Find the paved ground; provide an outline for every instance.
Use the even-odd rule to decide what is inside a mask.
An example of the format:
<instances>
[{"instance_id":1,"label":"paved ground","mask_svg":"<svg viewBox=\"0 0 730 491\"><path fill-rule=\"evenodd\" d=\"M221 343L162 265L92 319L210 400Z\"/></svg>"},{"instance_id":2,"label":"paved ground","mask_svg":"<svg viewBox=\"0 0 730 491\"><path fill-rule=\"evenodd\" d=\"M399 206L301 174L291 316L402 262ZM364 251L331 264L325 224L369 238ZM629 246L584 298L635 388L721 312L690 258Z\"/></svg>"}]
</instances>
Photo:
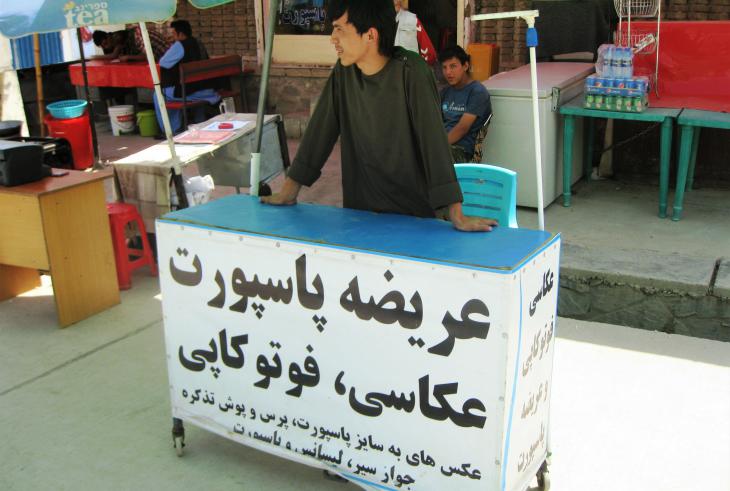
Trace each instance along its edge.
<instances>
[{"instance_id":1,"label":"paved ground","mask_svg":"<svg viewBox=\"0 0 730 491\"><path fill-rule=\"evenodd\" d=\"M546 230L560 232L566 242L592 248L602 255L612 250L621 251L643 250L661 254L677 254L714 261L722 257L730 258L730 189L721 187L697 189L685 194L683 219L678 222L657 218L658 200L658 185L654 183L626 182L618 180L579 182L575 187L572 207L564 208L559 199L547 207L545 213ZM341 206L340 168L339 145L337 145L325 166L321 178L310 188L303 188L299 201ZM157 142L151 139L134 136L114 137L103 131L100 135L104 160L115 160ZM537 214L534 209L518 208L518 222L521 227L537 228ZM293 159L299 144L299 140L289 140L289 154ZM233 188L217 188L215 196L219 196L235 192ZM271 182L276 190L284 178L280 177ZM670 191L669 209L670 215L674 196ZM188 172L196 172L192 165Z\"/></svg>"},{"instance_id":2,"label":"paved ground","mask_svg":"<svg viewBox=\"0 0 730 491\"><path fill-rule=\"evenodd\" d=\"M356 488L323 480L319 471L260 453L188 425L186 455L179 460L171 447L169 406L159 292L156 280L138 272L133 279L133 289L122 294L122 304L62 331L56 328L53 301L47 277L44 286L20 297L0 303L0 490L57 489L171 489L188 488L260 490L331 490ZM552 402L553 489L564 491L601 490L726 491L730 484L730 344L567 319L559 319ZM553 204L546 210L547 229L562 232L565 242L588 248L609 265L618 252L623 258L683 255L702 262L730 256L730 214L727 207L727 190L698 190L687 195L684 220L677 223L656 218L657 186L603 181L578 185L572 209ZM338 158L329 160L322 179L300 199L335 205L340 204ZM109 155L121 156L153 141L136 138L112 139ZM531 227L536 223L536 213L520 209L520 226ZM299 142L289 142L292 155ZM215 193L226 194L233 190L222 188ZM667 269L665 276L679 274Z\"/></svg>"},{"instance_id":3,"label":"paved ground","mask_svg":"<svg viewBox=\"0 0 730 491\"><path fill-rule=\"evenodd\" d=\"M323 480L318 470L259 453L188 425L186 455L177 459L170 443L170 416L158 282L138 271L133 278L133 289L122 293L122 304L64 330L57 329L50 287L46 277L44 286L15 299L0 303L0 490L101 490L226 489L288 491L357 489L352 485ZM726 491L730 483L730 344L559 318L553 381L552 407L553 489L563 491L647 491Z\"/></svg>"}]
</instances>

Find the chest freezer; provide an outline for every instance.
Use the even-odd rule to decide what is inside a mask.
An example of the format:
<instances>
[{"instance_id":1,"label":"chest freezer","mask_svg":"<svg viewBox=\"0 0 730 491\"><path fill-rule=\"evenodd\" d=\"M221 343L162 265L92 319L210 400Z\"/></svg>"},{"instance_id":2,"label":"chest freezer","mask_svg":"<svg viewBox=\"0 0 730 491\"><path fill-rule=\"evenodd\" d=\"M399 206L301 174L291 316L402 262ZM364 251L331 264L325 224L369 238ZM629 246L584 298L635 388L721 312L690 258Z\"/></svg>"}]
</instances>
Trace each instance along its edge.
<instances>
[{"instance_id":1,"label":"chest freezer","mask_svg":"<svg viewBox=\"0 0 730 491\"><path fill-rule=\"evenodd\" d=\"M535 172L535 156L531 92L530 65L525 65L512 71L499 73L482 83L490 93L494 116L490 124L487 136L483 143L483 162L511 169L518 174L517 205L537 208L537 182ZM559 106L583 92L584 79L594 71L593 63L546 62L537 64L537 83L541 144L544 202L546 207L562 193L562 121L558 111ZM573 183L582 177L583 125L577 125L574 139L572 171Z\"/></svg>"}]
</instances>

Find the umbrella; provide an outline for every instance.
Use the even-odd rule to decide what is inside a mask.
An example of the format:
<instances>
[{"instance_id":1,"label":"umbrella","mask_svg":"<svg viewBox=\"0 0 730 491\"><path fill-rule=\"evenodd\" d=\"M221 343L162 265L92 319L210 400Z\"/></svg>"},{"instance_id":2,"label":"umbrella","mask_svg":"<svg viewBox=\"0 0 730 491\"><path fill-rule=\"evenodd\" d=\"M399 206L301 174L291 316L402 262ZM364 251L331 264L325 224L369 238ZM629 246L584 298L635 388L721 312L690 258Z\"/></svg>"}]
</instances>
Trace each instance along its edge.
<instances>
[{"instance_id":1,"label":"umbrella","mask_svg":"<svg viewBox=\"0 0 730 491\"><path fill-rule=\"evenodd\" d=\"M172 17L176 10L177 0L132 0L101 2L95 0L0 0L0 33L11 39L29 34L101 25L139 23L154 85L155 95L161 109L163 123L172 160L177 159L169 121L147 30L144 23L149 21L160 22ZM271 43L273 39L273 19L270 30L267 34L266 53L266 62L262 76L257 117L257 142L254 155L260 155L261 131L271 55ZM234 0L188 0L194 7L204 9L228 3ZM272 0L271 5L271 12L276 12L279 0ZM251 190L257 193L258 183L258 170L255 184ZM252 157L252 176L255 167ZM259 156L254 160L259 163Z\"/></svg>"}]
</instances>

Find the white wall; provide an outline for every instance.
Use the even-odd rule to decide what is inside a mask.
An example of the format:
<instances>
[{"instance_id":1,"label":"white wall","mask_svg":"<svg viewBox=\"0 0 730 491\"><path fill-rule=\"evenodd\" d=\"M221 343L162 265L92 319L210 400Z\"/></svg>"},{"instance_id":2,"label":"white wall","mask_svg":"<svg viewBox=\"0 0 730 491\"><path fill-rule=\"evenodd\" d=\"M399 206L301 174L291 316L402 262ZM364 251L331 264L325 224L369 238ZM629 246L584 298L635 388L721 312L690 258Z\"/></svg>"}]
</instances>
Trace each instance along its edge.
<instances>
[{"instance_id":1,"label":"white wall","mask_svg":"<svg viewBox=\"0 0 730 491\"><path fill-rule=\"evenodd\" d=\"M25 115L21 93L16 71L12 67L12 60L10 44L8 39L0 34L0 87L2 87L2 91L0 95L0 120L19 120L24 122L22 133L24 136L28 136L27 122Z\"/></svg>"}]
</instances>

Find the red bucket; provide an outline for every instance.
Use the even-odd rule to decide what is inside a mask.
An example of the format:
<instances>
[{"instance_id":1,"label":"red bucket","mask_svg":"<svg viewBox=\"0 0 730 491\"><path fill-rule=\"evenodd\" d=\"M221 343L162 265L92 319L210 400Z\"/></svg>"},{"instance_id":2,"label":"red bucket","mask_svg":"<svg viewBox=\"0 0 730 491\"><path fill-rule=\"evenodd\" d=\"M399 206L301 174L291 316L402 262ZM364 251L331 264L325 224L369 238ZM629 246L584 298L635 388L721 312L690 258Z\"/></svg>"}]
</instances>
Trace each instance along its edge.
<instances>
[{"instance_id":1,"label":"red bucket","mask_svg":"<svg viewBox=\"0 0 730 491\"><path fill-rule=\"evenodd\" d=\"M67 139L71 146L74 164L74 169L81 170L91 167L93 164L94 157L91 128L89 122L89 114L86 110L84 114L76 118L66 119L59 119L55 118L49 114L45 116L44 121L48 129L50 136Z\"/></svg>"}]
</instances>

